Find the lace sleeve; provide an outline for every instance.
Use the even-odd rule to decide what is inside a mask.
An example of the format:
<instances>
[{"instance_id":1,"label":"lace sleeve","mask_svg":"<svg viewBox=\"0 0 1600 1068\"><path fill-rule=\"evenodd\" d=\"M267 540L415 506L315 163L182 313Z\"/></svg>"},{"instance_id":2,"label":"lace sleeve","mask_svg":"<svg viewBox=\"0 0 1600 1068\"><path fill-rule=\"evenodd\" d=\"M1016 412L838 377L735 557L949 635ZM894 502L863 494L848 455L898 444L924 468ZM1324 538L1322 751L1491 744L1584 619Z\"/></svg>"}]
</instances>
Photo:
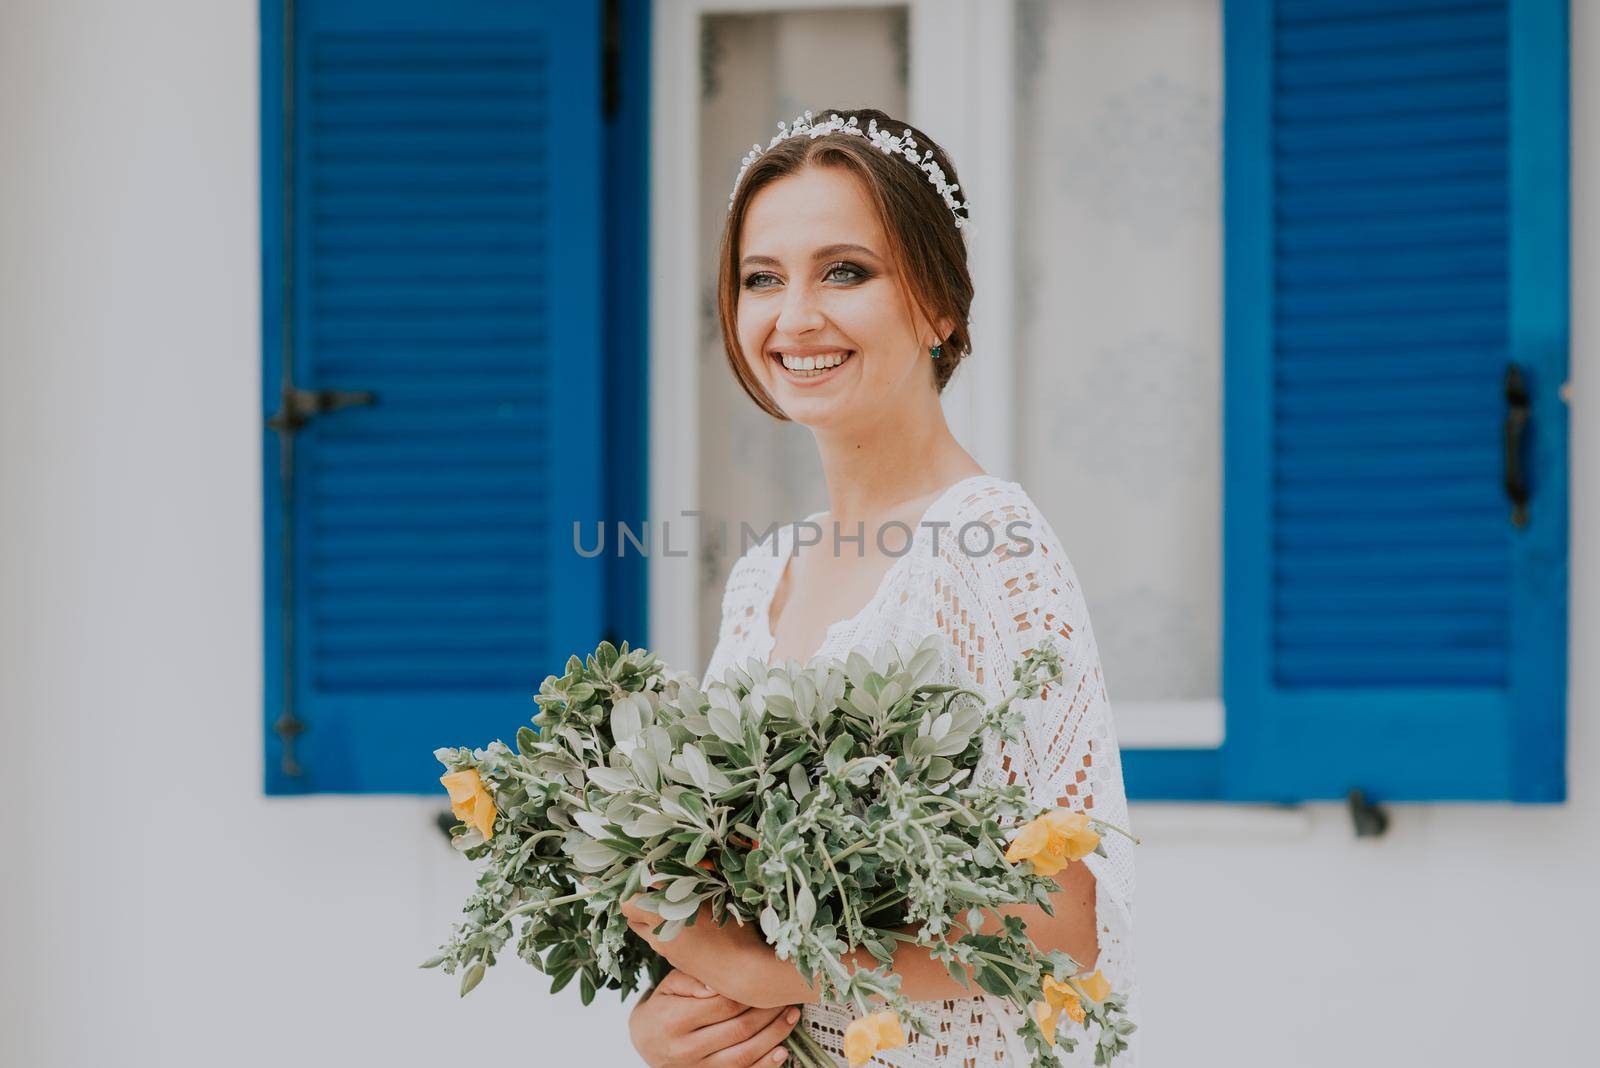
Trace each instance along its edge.
<instances>
[{"instance_id":1,"label":"lace sleeve","mask_svg":"<svg viewBox=\"0 0 1600 1068\"><path fill-rule=\"evenodd\" d=\"M941 538L939 575L935 579L935 623L951 642L974 687L995 701L1012 685L1012 669L1047 636L1063 651L1063 677L1021 705L1025 724L1017 743L995 742L980 768L981 780L1000 786L1022 781L1034 803L1070 807L1130 830L1118 747L1096 641L1077 576L1053 529L1021 488L1013 483L982 487L966 495ZM1092 855L1084 860L1096 877L1101 969L1117 988L1132 990L1131 942L1133 871L1130 841L1113 831L1102 839L1108 856Z\"/></svg>"}]
</instances>

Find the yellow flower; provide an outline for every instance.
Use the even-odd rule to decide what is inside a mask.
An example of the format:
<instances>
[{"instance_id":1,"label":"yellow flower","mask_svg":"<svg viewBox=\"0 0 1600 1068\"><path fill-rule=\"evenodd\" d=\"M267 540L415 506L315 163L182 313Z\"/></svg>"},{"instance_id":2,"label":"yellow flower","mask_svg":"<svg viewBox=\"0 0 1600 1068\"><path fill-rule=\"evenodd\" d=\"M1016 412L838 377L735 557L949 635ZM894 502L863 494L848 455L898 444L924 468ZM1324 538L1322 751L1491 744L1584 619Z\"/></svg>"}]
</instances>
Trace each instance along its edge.
<instances>
[{"instance_id":1,"label":"yellow flower","mask_svg":"<svg viewBox=\"0 0 1600 1068\"><path fill-rule=\"evenodd\" d=\"M1041 984L1046 1000L1034 1003L1033 1009L1040 1026L1048 1040L1054 1045L1060 1014L1065 1013L1074 1023L1083 1024L1086 1018L1086 1009L1078 992L1068 983L1060 982L1050 975L1044 975ZM1086 977L1078 980L1087 995L1097 1002L1102 1001L1110 992L1110 983L1097 971Z\"/></svg>"},{"instance_id":2,"label":"yellow flower","mask_svg":"<svg viewBox=\"0 0 1600 1068\"><path fill-rule=\"evenodd\" d=\"M1055 1045L1059 1015L1059 1008L1048 1001L1034 1002L1033 1009L1040 1028L1051 1045Z\"/></svg>"},{"instance_id":3,"label":"yellow flower","mask_svg":"<svg viewBox=\"0 0 1600 1068\"><path fill-rule=\"evenodd\" d=\"M1100 836L1090 825L1090 819L1085 813L1058 808L1043 817L1064 840L1064 853L1069 861L1080 860L1093 852L1100 842Z\"/></svg>"},{"instance_id":4,"label":"yellow flower","mask_svg":"<svg viewBox=\"0 0 1600 1068\"><path fill-rule=\"evenodd\" d=\"M853 1020L846 1028L844 1038L844 1050L851 1068L857 1068L868 1061L876 1052L905 1045L907 1037L897 1015L890 1009Z\"/></svg>"},{"instance_id":5,"label":"yellow flower","mask_svg":"<svg viewBox=\"0 0 1600 1068\"><path fill-rule=\"evenodd\" d=\"M492 798L475 769L467 769L442 775L440 781L448 792L453 813L458 819L475 827L487 841L491 836L496 810Z\"/></svg>"},{"instance_id":6,"label":"yellow flower","mask_svg":"<svg viewBox=\"0 0 1600 1068\"><path fill-rule=\"evenodd\" d=\"M1059 807L1027 823L1008 847L1005 856L1009 862L1015 863L1025 859L1031 861L1036 874L1053 876L1070 862L1081 859L1094 851L1100 840L1098 833L1091 828L1088 815Z\"/></svg>"},{"instance_id":7,"label":"yellow flower","mask_svg":"<svg viewBox=\"0 0 1600 1068\"><path fill-rule=\"evenodd\" d=\"M1080 997L1070 984L1056 981L1052 976L1044 976L1043 987L1046 997L1056 1008L1065 1010L1068 1016L1078 1023L1083 1023L1085 1016Z\"/></svg>"},{"instance_id":8,"label":"yellow flower","mask_svg":"<svg viewBox=\"0 0 1600 1068\"><path fill-rule=\"evenodd\" d=\"M1088 996L1097 1002L1103 1001L1111 991L1111 985L1098 970L1090 975L1079 980L1080 985Z\"/></svg>"}]
</instances>

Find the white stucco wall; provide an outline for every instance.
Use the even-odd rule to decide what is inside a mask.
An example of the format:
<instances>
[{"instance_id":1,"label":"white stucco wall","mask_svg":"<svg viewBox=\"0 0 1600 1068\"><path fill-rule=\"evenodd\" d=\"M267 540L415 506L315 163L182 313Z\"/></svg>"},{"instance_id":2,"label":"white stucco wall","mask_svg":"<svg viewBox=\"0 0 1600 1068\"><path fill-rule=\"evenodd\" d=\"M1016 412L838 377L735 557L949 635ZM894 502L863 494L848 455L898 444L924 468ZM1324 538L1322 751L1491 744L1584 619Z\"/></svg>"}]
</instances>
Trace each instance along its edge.
<instances>
[{"instance_id":1,"label":"white stucco wall","mask_svg":"<svg viewBox=\"0 0 1600 1068\"><path fill-rule=\"evenodd\" d=\"M438 1064L489 1049L526 1065L630 1064L622 1006L604 1000L581 1014L573 991L551 999L529 968L505 966L462 1002L445 976L413 967L444 935L471 877L431 824L438 799L346 798L266 799L260 795L261 591L256 6L249 0L9 1L0 6L0 796L5 801L0 886L0 1063L33 1067L370 1064ZM1399 810L1387 839L1355 842L1339 809L1315 807L1299 815L1142 809L1139 917L1148 1067L1568 1064L1584 1038L1596 927L1586 906L1599 887L1600 759L1600 431L1587 413L1600 403L1600 321L1593 302L1600 267L1600 85L1600 10L1575 1L1572 641L1569 804L1554 809L1428 806ZM1246 1002L1254 1038L1235 1038Z\"/></svg>"}]
</instances>

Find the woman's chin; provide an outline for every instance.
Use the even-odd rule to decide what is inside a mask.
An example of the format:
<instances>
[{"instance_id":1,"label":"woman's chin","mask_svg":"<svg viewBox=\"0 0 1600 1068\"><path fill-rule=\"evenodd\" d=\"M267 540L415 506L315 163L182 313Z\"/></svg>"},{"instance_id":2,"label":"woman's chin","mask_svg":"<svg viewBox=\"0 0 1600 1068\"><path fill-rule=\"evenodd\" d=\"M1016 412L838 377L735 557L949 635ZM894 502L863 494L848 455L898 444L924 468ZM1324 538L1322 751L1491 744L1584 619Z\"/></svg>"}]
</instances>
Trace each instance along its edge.
<instances>
[{"instance_id":1,"label":"woman's chin","mask_svg":"<svg viewBox=\"0 0 1600 1068\"><path fill-rule=\"evenodd\" d=\"M793 423L814 431L831 429L845 424L848 420L844 404L824 401L820 402L814 398L806 398L798 402L787 402L780 400L780 407Z\"/></svg>"},{"instance_id":2,"label":"woman's chin","mask_svg":"<svg viewBox=\"0 0 1600 1068\"><path fill-rule=\"evenodd\" d=\"M805 376L793 375L779 365L774 367L774 377L769 383L769 391L787 415L796 422L811 425L828 422L841 415L848 406L856 371L854 365L859 357L853 354L842 363L822 373Z\"/></svg>"}]
</instances>

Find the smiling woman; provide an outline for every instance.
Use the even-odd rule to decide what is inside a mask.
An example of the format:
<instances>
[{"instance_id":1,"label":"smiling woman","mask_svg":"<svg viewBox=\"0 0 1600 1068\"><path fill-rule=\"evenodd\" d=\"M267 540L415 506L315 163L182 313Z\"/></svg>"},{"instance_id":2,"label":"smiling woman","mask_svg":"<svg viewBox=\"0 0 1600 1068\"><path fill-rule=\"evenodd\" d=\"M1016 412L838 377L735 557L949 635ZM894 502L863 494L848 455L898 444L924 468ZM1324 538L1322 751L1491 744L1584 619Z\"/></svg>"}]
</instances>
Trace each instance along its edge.
<instances>
[{"instance_id":1,"label":"smiling woman","mask_svg":"<svg viewBox=\"0 0 1600 1068\"><path fill-rule=\"evenodd\" d=\"M1066 676L1023 703L1025 730L1017 741L987 740L975 783L1018 787L1038 806L1128 826L1120 759L1092 628L1079 584L1060 540L1021 485L985 473L946 424L940 395L972 346L967 325L974 292L965 243L966 208L951 161L921 132L876 110L811 112L746 159L731 198L719 259L719 315L728 363L744 392L773 418L803 425L815 438L832 508L807 516L813 527L833 527L833 540L803 541L787 526L740 557L726 581L718 643L702 678L719 678L731 665L844 656L855 648L938 636L936 682L998 699L1017 665L1044 641L1063 643ZM1062 1065L1094 1064L1096 1042L1055 1029L1078 1005L1057 1006L1042 978L1022 980L1041 1015L1037 1027L1005 1000L960 979L914 940L902 943L892 957L901 992L933 1028L885 1046L863 1040L861 1006L825 1002L756 930L705 922L651 944L676 968L731 1002L759 1011L798 1004L800 1030L835 1059L876 1064L997 1068L1033 1062L1026 1042L1056 1041ZM1132 867L1125 841L1107 841L1099 852L1059 873L1049 912L1035 905L1001 907L1042 952L1061 950L1132 999L1131 915ZM637 1007L633 1031L649 1064L720 1063L715 1056L679 1062L667 1051L708 1048L670 998L652 1008L649 998ZM1119 1067L1134 1064L1134 1050L1111 1035ZM653 917L629 911L634 930L647 938ZM998 931L1001 917L989 913L975 937ZM720 1061L747 1066L748 1045Z\"/></svg>"}]
</instances>

